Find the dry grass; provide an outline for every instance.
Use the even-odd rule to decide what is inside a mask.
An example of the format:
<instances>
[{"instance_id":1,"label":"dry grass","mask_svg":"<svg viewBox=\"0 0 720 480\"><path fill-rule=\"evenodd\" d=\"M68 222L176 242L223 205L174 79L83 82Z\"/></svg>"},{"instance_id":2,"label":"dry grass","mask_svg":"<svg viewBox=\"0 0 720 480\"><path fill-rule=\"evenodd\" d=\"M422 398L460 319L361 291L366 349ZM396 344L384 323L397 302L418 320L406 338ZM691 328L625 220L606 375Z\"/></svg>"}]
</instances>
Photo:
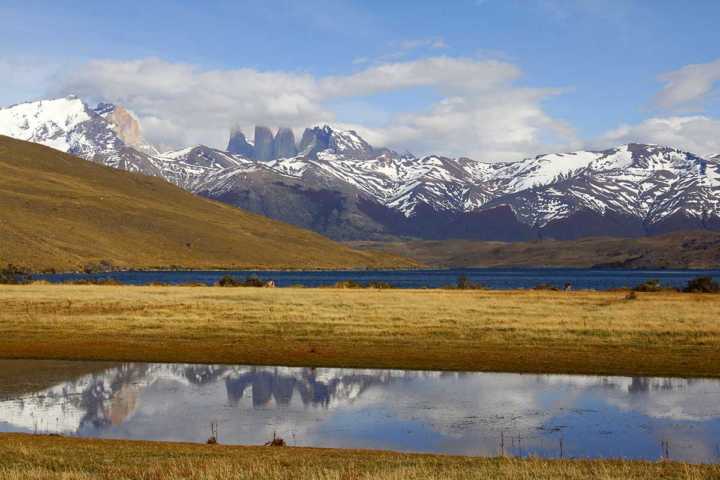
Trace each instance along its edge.
<instances>
[{"instance_id":1,"label":"dry grass","mask_svg":"<svg viewBox=\"0 0 720 480\"><path fill-rule=\"evenodd\" d=\"M22 435L0 435L0 480L41 479L63 480L118 479L166 480L187 479L207 480L294 479L321 480L357 480L372 479L385 480L526 479L635 479L640 480L720 478L720 465L692 465L670 462L586 461L460 457L404 454L372 451L297 448L235 447L143 442L91 440Z\"/></svg>"},{"instance_id":2,"label":"dry grass","mask_svg":"<svg viewBox=\"0 0 720 480\"><path fill-rule=\"evenodd\" d=\"M624 292L474 291L414 290L263 289L237 288L28 285L0 288L0 356L7 358L65 359L261 364L278 364L294 366L341 366L524 372L697 376L720 376L720 296L671 293L638 294L638 300L626 300Z\"/></svg>"},{"instance_id":3,"label":"dry grass","mask_svg":"<svg viewBox=\"0 0 720 480\"><path fill-rule=\"evenodd\" d=\"M187 268L386 268L414 266L413 262L389 255L355 251L312 232L193 195L163 180L101 166L42 146L0 136L0 268L9 263L33 269L75 270L105 261L122 268L165 268L176 266Z\"/></svg>"}]
</instances>

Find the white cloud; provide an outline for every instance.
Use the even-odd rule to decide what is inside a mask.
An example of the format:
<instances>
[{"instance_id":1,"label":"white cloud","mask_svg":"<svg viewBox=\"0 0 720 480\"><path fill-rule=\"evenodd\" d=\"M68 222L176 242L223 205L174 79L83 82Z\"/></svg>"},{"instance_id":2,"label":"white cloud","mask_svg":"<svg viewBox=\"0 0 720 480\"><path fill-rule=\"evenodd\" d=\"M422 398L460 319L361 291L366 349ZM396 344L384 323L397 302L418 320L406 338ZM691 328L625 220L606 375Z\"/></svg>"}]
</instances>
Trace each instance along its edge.
<instances>
[{"instance_id":1,"label":"white cloud","mask_svg":"<svg viewBox=\"0 0 720 480\"><path fill-rule=\"evenodd\" d=\"M247 131L256 124L299 128L336 120L331 104L344 101L371 102L370 96L422 87L431 89L442 100L412 109L415 113L388 111L386 124L366 124L354 126L377 144L424 153L467 155L489 160L507 160L550 149L546 141L547 137L557 138L559 143L570 146L575 140L572 130L544 112L541 102L558 90L515 87L514 81L521 77L521 71L514 65L506 62L445 57L441 56L369 67L353 74L319 77L305 73L261 71L250 69L222 70L204 70L192 65L172 63L157 59L128 61L96 60L66 76L58 93L75 93L86 98L116 102L125 106L137 114L150 141L176 147L201 143L224 148L230 127L239 126Z\"/></svg>"},{"instance_id":2,"label":"white cloud","mask_svg":"<svg viewBox=\"0 0 720 480\"><path fill-rule=\"evenodd\" d=\"M720 120L705 116L674 116L662 118L651 118L635 125L624 125L604 135L597 143L597 148L603 148L623 143L633 142L666 145L686 150L702 156L708 156L720 153Z\"/></svg>"},{"instance_id":3,"label":"white cloud","mask_svg":"<svg viewBox=\"0 0 720 480\"><path fill-rule=\"evenodd\" d=\"M713 91L715 86L720 80L720 59L709 63L688 65L674 71L663 74L658 78L666 84L655 98L655 103L659 106L665 108L699 108L703 100L707 98Z\"/></svg>"},{"instance_id":4,"label":"white cloud","mask_svg":"<svg viewBox=\"0 0 720 480\"><path fill-rule=\"evenodd\" d=\"M0 105L7 105L27 101L29 96L31 97L46 84L49 83L60 67L57 63L50 62L38 58L10 56L0 56Z\"/></svg>"}]
</instances>

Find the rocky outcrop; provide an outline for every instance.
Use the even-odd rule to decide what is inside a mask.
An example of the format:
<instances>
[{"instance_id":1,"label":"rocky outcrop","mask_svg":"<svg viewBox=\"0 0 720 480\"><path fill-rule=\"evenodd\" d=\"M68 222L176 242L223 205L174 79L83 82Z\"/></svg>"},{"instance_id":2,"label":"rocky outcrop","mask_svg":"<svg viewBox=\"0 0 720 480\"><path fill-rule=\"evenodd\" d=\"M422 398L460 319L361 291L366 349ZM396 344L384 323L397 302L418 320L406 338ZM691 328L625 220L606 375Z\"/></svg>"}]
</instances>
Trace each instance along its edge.
<instances>
[{"instance_id":1,"label":"rocky outcrop","mask_svg":"<svg viewBox=\"0 0 720 480\"><path fill-rule=\"evenodd\" d=\"M247 140L244 134L239 130L232 132L228 143L227 152L250 159L255 159L255 154L254 147Z\"/></svg>"},{"instance_id":2,"label":"rocky outcrop","mask_svg":"<svg viewBox=\"0 0 720 480\"><path fill-rule=\"evenodd\" d=\"M256 126L254 138L255 140L255 146L254 150L255 154L254 159L260 161L268 161L274 159L274 136L272 132L268 127L260 126Z\"/></svg>"},{"instance_id":3,"label":"rocky outcrop","mask_svg":"<svg viewBox=\"0 0 720 480\"><path fill-rule=\"evenodd\" d=\"M280 128L277 133L274 140L274 159L283 158L291 158L297 155L297 149L294 134L292 130L288 128Z\"/></svg>"},{"instance_id":4,"label":"rocky outcrop","mask_svg":"<svg viewBox=\"0 0 720 480\"><path fill-rule=\"evenodd\" d=\"M299 153L304 156L312 158L316 157L318 152L323 151L330 148L332 134L332 130L327 126L321 127L315 127L311 129L307 128L305 130L299 146Z\"/></svg>"}]
</instances>

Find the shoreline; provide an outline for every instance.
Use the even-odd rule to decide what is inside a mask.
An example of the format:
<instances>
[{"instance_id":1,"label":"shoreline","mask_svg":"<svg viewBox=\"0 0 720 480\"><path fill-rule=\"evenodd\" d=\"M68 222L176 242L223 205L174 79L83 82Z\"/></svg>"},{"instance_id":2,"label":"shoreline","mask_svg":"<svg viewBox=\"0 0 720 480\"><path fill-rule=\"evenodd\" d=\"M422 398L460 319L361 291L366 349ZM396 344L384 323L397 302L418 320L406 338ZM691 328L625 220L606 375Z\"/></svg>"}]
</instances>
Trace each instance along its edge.
<instances>
[{"instance_id":1,"label":"shoreline","mask_svg":"<svg viewBox=\"0 0 720 480\"><path fill-rule=\"evenodd\" d=\"M464 267L442 266L429 266L422 265L415 267L375 268L281 268L251 268L217 267L207 269L185 268L132 268L93 272L75 271L57 271L50 273L39 271L25 271L30 275L98 275L120 273L151 273L202 272L212 273L237 272L344 272L352 273L359 272L410 272L465 271L480 270L484 271L505 270L517 271L530 270L538 270L559 271L563 270L576 271L614 271L651 272L655 271L662 272L689 272L720 271L720 265L709 267L685 268L673 268L660 266L654 267L624 267L602 266L582 267L549 265L551 266L533 265L522 266L514 265L500 266L496 265L488 266L472 266Z\"/></svg>"}]
</instances>

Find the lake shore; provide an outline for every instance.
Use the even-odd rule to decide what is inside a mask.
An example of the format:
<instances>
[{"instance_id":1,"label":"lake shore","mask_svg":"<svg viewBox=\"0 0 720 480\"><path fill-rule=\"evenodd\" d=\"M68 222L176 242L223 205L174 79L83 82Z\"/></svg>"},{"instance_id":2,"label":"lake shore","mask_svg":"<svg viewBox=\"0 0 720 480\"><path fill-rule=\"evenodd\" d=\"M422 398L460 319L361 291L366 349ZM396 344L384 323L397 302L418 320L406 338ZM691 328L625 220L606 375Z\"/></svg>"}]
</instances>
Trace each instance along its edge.
<instances>
[{"instance_id":1,"label":"lake shore","mask_svg":"<svg viewBox=\"0 0 720 480\"><path fill-rule=\"evenodd\" d=\"M413 454L363 450L320 449L291 447L250 447L113 440L100 440L17 434L0 434L0 480L35 479L80 480L125 478L132 479L173 480L183 478L202 478L206 480L285 479L330 480L339 479L371 479L386 480L409 479L447 480L472 478L493 479L580 479L589 478L642 480L720 478L720 465L693 465L677 462L654 462L611 460L555 460L469 457Z\"/></svg>"},{"instance_id":2,"label":"lake shore","mask_svg":"<svg viewBox=\"0 0 720 480\"><path fill-rule=\"evenodd\" d=\"M542 291L318 289L287 288L279 289L189 287L159 287L52 285L4 286L0 292L0 353L3 358L209 363L477 371L645 376L720 377L720 296L669 292L637 294L633 300L624 292L564 292Z\"/></svg>"}]
</instances>

